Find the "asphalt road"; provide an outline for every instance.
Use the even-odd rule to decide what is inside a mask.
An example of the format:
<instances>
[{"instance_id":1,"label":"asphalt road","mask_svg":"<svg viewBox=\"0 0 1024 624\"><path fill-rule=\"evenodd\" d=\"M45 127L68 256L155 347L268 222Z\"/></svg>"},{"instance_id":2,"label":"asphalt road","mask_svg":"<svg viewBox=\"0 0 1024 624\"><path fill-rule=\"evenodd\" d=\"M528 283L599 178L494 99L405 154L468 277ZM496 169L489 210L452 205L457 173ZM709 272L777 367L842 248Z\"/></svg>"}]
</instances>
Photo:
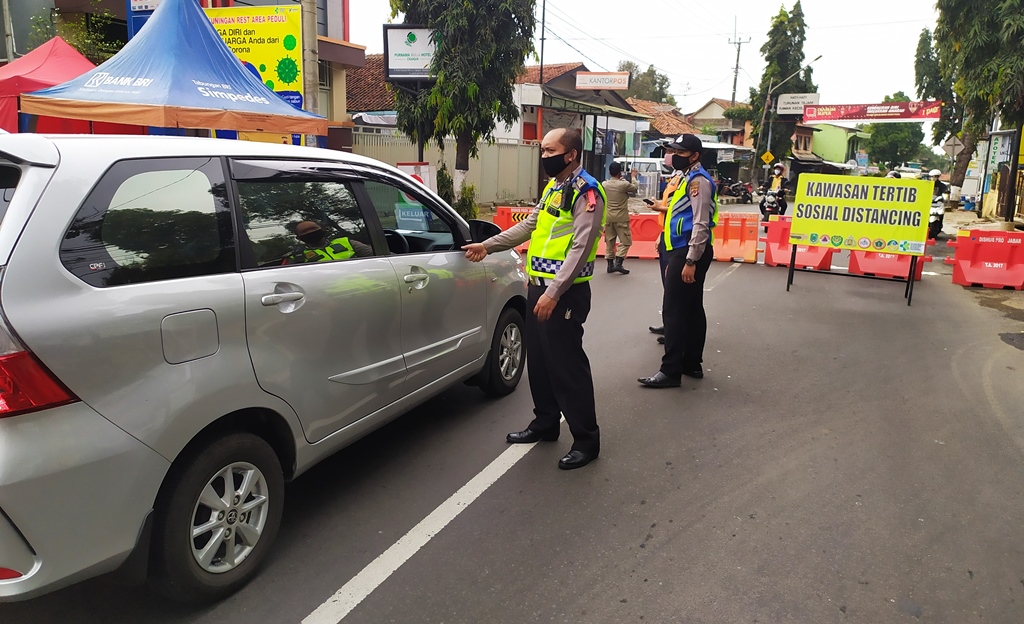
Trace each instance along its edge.
<instances>
[{"instance_id":1,"label":"asphalt road","mask_svg":"<svg viewBox=\"0 0 1024 624\"><path fill-rule=\"evenodd\" d=\"M656 371L661 352L646 327L658 321L660 291L656 261L628 261L631 276L598 274L586 342L594 369L603 439L602 457L584 469L564 473L555 464L571 443L566 427L558 443L539 443L344 618L345 623L669 622L690 624L855 622L1012 623L1024 621L1024 537L1020 530L1024 467L1024 318L1019 294L973 293L952 285L947 276L927 276L907 308L901 284L798 273L792 292L785 292L786 271L757 265L714 264L705 290L709 321L705 379L670 390L643 390L634 379ZM169 605L145 591L98 578L27 603L0 605L0 623L298 623L506 450L504 434L529 422L531 403L525 379L518 392L500 401L487 401L474 388L458 387L337 455L289 486L284 524L270 562L259 578L233 598L210 608L190 611Z\"/></svg>"}]
</instances>

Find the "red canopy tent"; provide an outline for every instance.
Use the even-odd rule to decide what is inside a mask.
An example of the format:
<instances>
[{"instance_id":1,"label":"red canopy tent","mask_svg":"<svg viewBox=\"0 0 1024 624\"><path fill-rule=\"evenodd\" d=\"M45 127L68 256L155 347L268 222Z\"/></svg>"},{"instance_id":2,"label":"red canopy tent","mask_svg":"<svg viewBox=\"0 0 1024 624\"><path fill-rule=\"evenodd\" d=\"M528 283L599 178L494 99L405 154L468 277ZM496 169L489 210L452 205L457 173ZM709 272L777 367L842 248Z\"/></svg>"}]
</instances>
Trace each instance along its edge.
<instances>
[{"instance_id":1,"label":"red canopy tent","mask_svg":"<svg viewBox=\"0 0 1024 624\"><path fill-rule=\"evenodd\" d=\"M18 116L18 98L21 94L61 84L95 68L94 64L59 37L55 37L27 54L0 68L0 128L12 133L19 131ZM34 120L34 130L38 132L66 133L143 134L146 128L139 126L97 122L91 126L87 121L49 117L39 117Z\"/></svg>"}]
</instances>

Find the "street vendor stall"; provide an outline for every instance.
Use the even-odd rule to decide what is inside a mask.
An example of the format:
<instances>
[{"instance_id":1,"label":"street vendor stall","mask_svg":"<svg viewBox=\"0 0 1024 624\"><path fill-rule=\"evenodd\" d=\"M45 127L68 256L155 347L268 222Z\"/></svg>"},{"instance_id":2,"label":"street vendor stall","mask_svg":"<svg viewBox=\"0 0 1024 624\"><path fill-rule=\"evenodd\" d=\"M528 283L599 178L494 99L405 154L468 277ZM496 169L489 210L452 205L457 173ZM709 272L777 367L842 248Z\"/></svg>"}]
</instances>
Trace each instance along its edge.
<instances>
[{"instance_id":1,"label":"street vendor stall","mask_svg":"<svg viewBox=\"0 0 1024 624\"><path fill-rule=\"evenodd\" d=\"M327 135L327 120L321 116L295 108L275 94L241 63L224 42L195 0L164 0L140 32L117 54L93 70L62 84L21 96L21 111L28 113L94 121L106 121L167 128L220 129L253 132L293 133Z\"/></svg>"},{"instance_id":2,"label":"street vendor stall","mask_svg":"<svg viewBox=\"0 0 1024 624\"><path fill-rule=\"evenodd\" d=\"M66 133L137 134L142 134L145 128L117 123L93 123L86 121L45 116L41 117L24 116L25 124L19 124L18 99L22 94L61 84L95 68L94 64L58 36L37 47L27 54L0 68L0 128L10 133L28 130L41 132Z\"/></svg>"}]
</instances>

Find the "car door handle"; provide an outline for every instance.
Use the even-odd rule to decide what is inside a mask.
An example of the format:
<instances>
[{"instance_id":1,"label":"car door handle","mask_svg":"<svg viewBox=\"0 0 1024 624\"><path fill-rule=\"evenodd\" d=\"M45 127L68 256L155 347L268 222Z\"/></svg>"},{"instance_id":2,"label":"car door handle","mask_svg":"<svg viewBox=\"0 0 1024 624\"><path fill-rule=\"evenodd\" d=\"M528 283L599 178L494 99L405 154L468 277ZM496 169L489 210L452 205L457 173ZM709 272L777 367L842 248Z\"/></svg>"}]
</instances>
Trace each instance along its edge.
<instances>
[{"instance_id":1,"label":"car door handle","mask_svg":"<svg viewBox=\"0 0 1024 624\"><path fill-rule=\"evenodd\" d=\"M429 279L429 275L425 273L412 273L404 276L405 283L413 283L418 282L425 281Z\"/></svg>"},{"instance_id":2,"label":"car door handle","mask_svg":"<svg viewBox=\"0 0 1024 624\"><path fill-rule=\"evenodd\" d=\"M304 294L300 292L288 292L284 293L277 293L265 295L260 299L263 306L273 306L287 302L294 302L302 300L304 298Z\"/></svg>"}]
</instances>

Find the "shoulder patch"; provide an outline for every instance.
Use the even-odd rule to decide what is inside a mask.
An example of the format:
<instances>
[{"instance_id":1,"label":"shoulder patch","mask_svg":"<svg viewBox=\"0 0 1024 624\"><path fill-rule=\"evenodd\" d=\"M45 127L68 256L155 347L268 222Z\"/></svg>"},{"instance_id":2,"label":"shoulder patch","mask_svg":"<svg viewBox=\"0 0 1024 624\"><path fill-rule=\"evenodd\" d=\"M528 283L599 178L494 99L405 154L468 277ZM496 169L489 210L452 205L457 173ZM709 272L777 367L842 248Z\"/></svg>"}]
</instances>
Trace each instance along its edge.
<instances>
[{"instance_id":1,"label":"shoulder patch","mask_svg":"<svg viewBox=\"0 0 1024 624\"><path fill-rule=\"evenodd\" d=\"M699 184L697 184L695 180L694 183L690 184L689 194L693 197L699 197Z\"/></svg>"},{"instance_id":2,"label":"shoulder patch","mask_svg":"<svg viewBox=\"0 0 1024 624\"><path fill-rule=\"evenodd\" d=\"M577 190L582 192L586 187L588 183L587 182L582 175L576 177L574 184Z\"/></svg>"}]
</instances>

